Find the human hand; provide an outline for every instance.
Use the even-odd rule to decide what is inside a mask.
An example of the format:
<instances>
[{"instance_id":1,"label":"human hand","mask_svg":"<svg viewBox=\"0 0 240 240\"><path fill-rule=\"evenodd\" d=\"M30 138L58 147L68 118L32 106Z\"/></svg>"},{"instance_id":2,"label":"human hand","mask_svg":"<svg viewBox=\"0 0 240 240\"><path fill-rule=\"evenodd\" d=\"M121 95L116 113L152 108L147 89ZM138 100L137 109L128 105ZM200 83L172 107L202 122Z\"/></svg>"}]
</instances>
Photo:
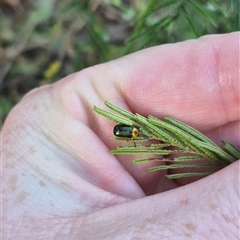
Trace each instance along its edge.
<instances>
[{"instance_id":1,"label":"human hand","mask_svg":"<svg viewBox=\"0 0 240 240\"><path fill-rule=\"evenodd\" d=\"M150 114L160 118L165 115L172 116L191 125L212 138L215 142L220 143L221 139L228 140L239 146L239 32L223 35L207 36L196 40L150 48L107 63L95 66L69 76L54 84L36 89L27 94L8 116L1 133L3 141L2 169L3 201L3 239L33 239L37 236L42 239L197 239L235 239L239 237L238 221L239 215L239 161L208 177L187 185L189 179L174 181L165 179L163 172L148 173L144 172L150 165L133 165L127 156L112 156L107 152L117 145L112 139L113 123L95 114L92 109L94 105L102 108L105 100L131 111L146 115Z\"/></svg>"}]
</instances>

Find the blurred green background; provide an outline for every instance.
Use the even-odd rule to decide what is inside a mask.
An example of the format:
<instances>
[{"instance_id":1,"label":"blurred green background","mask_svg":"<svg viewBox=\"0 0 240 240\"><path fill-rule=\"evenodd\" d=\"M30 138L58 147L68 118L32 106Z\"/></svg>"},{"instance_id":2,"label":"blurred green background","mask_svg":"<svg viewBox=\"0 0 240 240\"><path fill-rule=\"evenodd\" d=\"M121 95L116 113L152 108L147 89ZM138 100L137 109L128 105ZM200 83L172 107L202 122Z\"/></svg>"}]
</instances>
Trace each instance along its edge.
<instances>
[{"instance_id":1,"label":"blurred green background","mask_svg":"<svg viewBox=\"0 0 240 240\"><path fill-rule=\"evenodd\" d=\"M54 0L1 0L1 74L0 78L1 88L1 125L11 109L21 98L27 92L33 88L54 82L71 73L96 64L108 61L135 51L152 46L167 43L171 43L199 37L206 34L225 33L239 30L240 0L211 0L207 1L193 0L121 0L64 0L60 1Z\"/></svg>"}]
</instances>

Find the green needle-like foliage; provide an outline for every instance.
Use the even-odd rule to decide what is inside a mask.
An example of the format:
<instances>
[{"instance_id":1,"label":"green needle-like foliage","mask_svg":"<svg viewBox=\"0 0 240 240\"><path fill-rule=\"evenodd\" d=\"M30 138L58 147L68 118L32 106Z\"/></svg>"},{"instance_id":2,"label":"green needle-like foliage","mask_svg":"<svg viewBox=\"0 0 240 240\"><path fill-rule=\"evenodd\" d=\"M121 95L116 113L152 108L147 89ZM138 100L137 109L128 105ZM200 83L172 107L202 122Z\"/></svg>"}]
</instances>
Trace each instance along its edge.
<instances>
[{"instance_id":1,"label":"green needle-like foliage","mask_svg":"<svg viewBox=\"0 0 240 240\"><path fill-rule=\"evenodd\" d=\"M161 165L150 168L146 171L151 172L163 170L178 169L187 169L188 172L184 172L176 174L165 174L170 179L186 177L206 176L213 173L213 167L223 167L228 165L240 158L240 149L235 146L231 143L227 141L222 141L224 145L222 148L217 145L203 134L192 127L171 117L164 117L164 121L150 115L147 118L136 113L134 114L118 107L108 102L104 102L106 106L116 113L113 113L106 111L94 106L94 111L103 116L115 122L136 128L140 131L140 136L135 138L123 137L116 137L115 141L126 141L124 142L134 141L134 144L119 146L115 149L110 151L111 154L140 154L147 155L147 157L134 159L133 163L137 164L152 161L158 161L162 163L168 163L168 165ZM210 162L198 162L204 159ZM141 142L146 142L146 144L138 144ZM197 169L202 170L198 172L195 170ZM189 172L192 167L193 171ZM154 139L154 143L150 142Z\"/></svg>"}]
</instances>

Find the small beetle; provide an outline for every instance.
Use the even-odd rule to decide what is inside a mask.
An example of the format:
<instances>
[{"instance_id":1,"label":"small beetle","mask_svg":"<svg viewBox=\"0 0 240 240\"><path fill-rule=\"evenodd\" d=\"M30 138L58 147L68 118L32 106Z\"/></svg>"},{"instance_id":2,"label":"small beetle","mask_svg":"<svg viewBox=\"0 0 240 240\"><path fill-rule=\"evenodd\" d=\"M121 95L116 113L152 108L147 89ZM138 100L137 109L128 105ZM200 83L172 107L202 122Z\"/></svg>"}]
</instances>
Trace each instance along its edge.
<instances>
[{"instance_id":1,"label":"small beetle","mask_svg":"<svg viewBox=\"0 0 240 240\"><path fill-rule=\"evenodd\" d=\"M114 135L118 137L122 137L131 138L133 139L138 137L139 135L139 130L138 128L134 126L130 126L123 124L117 124L119 125L115 125L113 131Z\"/></svg>"}]
</instances>

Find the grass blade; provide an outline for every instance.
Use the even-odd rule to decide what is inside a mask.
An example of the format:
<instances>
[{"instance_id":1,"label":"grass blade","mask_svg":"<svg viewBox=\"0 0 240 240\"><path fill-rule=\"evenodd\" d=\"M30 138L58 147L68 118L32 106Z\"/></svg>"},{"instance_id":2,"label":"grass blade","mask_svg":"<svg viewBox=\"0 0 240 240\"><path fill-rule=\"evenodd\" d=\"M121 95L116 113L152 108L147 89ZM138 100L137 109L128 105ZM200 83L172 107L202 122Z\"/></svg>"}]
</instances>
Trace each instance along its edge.
<instances>
[{"instance_id":1,"label":"grass blade","mask_svg":"<svg viewBox=\"0 0 240 240\"><path fill-rule=\"evenodd\" d=\"M226 151L235 158L238 159L240 159L240 149L235 146L229 142L227 141L222 141L224 144L223 149Z\"/></svg>"},{"instance_id":2,"label":"grass blade","mask_svg":"<svg viewBox=\"0 0 240 240\"><path fill-rule=\"evenodd\" d=\"M95 106L94 106L93 110L97 113L113 121L131 126L134 124L133 121L127 119L120 116L106 111L99 108Z\"/></svg>"},{"instance_id":3,"label":"grass blade","mask_svg":"<svg viewBox=\"0 0 240 240\"><path fill-rule=\"evenodd\" d=\"M169 179L175 179L189 177L198 177L211 175L214 172L193 172L189 173L185 173L173 174L169 174L165 176Z\"/></svg>"},{"instance_id":4,"label":"grass blade","mask_svg":"<svg viewBox=\"0 0 240 240\"><path fill-rule=\"evenodd\" d=\"M183 130L193 136L199 140L203 141L204 142L209 143L217 147L217 145L203 134L192 127L182 122L171 117L166 117L168 116L164 117L165 121L172 124L173 125Z\"/></svg>"}]
</instances>

